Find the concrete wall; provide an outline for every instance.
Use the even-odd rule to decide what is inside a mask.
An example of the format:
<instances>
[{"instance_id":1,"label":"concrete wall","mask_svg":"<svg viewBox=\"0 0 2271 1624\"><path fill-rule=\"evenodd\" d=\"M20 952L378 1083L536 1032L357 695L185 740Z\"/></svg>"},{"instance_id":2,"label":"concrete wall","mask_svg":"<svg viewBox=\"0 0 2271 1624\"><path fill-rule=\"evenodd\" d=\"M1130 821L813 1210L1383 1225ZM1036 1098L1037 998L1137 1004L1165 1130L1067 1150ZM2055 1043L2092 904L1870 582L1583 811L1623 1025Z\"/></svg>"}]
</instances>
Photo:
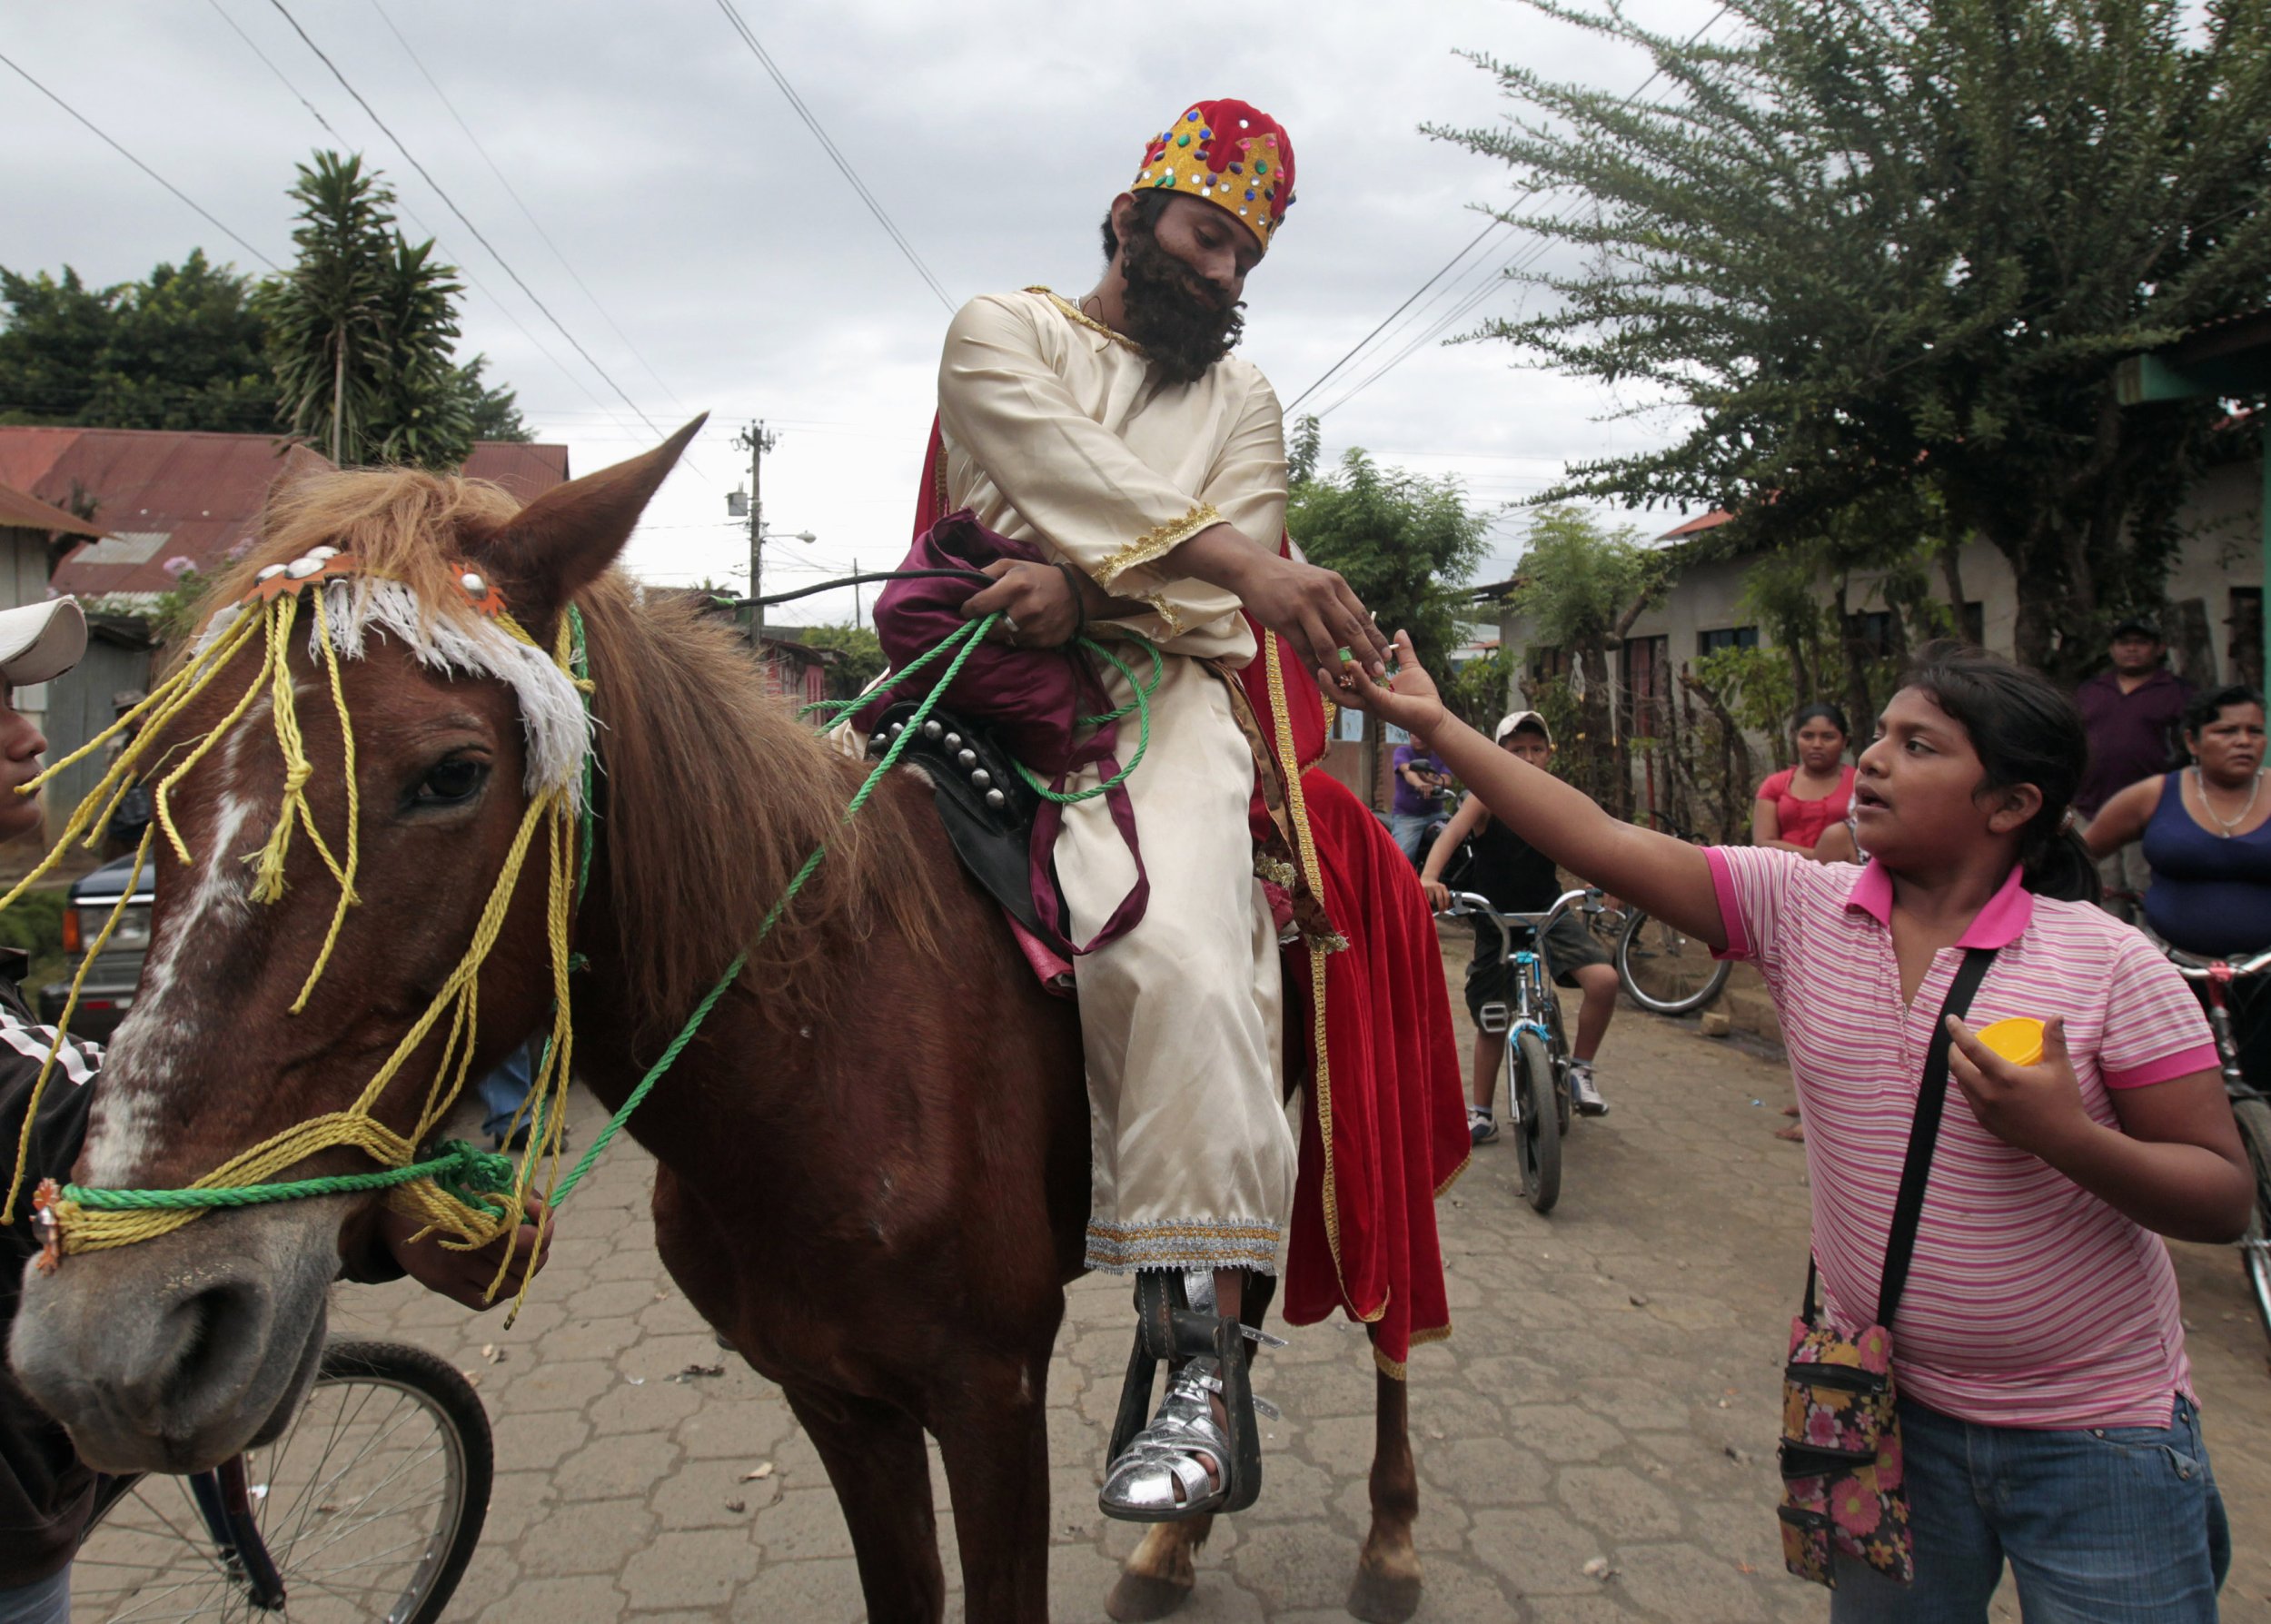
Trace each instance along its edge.
<instances>
[{"instance_id":1,"label":"concrete wall","mask_svg":"<svg viewBox=\"0 0 2271 1624\"><path fill-rule=\"evenodd\" d=\"M2261 589L2263 576L2260 548L2261 470L2250 460L2216 468L2201 480L2179 516L2185 541L2167 580L2167 598L2178 613L2188 599L2200 601L2214 668L2206 675L2221 681L2239 679L2232 662L2234 589ZM1697 564L1683 572L1674 589L1634 621L1631 638L1665 637L1671 667L1697 659L1705 632L1756 623L1742 601L1750 560L1737 557ZM1959 550L1958 559L1966 599L1981 604L1984 646L2008 655L2014 651L2018 602L2014 578L2003 556L1987 542L1973 540ZM1518 682L1527 671L1533 629L1525 618L1508 609L1502 610L1499 633ZM1878 587L1883 572L1857 572L1849 586L1848 609L1856 613L1889 608ZM1820 587L1822 602L1829 602L1830 587L1826 577ZM1760 626L1760 643L1770 647L1772 639ZM1935 577L1934 594L1945 598L1944 584Z\"/></svg>"}]
</instances>

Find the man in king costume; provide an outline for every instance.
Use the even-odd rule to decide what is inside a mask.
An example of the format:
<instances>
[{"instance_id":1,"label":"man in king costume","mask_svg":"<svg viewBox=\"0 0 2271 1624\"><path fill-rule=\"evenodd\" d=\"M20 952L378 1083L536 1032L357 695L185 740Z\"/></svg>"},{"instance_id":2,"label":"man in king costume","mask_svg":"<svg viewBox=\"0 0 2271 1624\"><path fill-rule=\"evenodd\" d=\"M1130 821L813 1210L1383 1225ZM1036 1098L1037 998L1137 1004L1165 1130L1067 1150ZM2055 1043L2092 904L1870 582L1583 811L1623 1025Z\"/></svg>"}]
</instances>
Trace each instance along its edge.
<instances>
[{"instance_id":1,"label":"man in king costume","mask_svg":"<svg viewBox=\"0 0 2271 1624\"><path fill-rule=\"evenodd\" d=\"M1257 652L1246 616L1288 642L1304 673L1332 666L1382 672L1388 645L1341 577L1280 552L1287 472L1280 403L1259 371L1229 352L1241 330L1239 298L1293 202L1294 157L1285 131L1244 102L1193 104L1149 144L1130 189L1114 199L1103 233L1109 265L1096 288L1076 301L1040 289L975 299L955 316L944 347L926 506L969 510L987 529L1035 546L1050 563L1002 563L964 613L1004 615L993 634L1028 649L1130 630L1162 651L1145 756L1126 786L1146 850L1150 900L1140 922L1074 965L1093 1116L1093 1196L1085 1261L1094 1270L1212 1275L1219 1312L1238 1315L1248 1273L1273 1273L1294 1198L1295 1147L1282 1108L1283 1023L1278 933L1248 830L1256 763L1234 675ZM1100 1500L1107 1514L1154 1521L1250 1504L1260 1480L1242 1362L1199 1355L1175 1371L1157 1413L1110 1464ZM1096 937L1136 882L1135 857L1102 797L1066 806L1054 856L1074 942ZM1102 677L1115 706L1130 701L1126 678Z\"/></svg>"}]
</instances>

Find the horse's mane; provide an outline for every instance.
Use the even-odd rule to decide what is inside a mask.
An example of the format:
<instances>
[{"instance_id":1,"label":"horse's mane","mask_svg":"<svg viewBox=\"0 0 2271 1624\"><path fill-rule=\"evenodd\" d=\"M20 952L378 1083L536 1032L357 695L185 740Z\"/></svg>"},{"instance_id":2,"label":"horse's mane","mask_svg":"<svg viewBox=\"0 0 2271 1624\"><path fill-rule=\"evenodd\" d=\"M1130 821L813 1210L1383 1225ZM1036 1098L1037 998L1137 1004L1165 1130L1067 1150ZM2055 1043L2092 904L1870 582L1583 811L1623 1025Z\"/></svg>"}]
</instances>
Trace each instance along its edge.
<instances>
[{"instance_id":1,"label":"horse's mane","mask_svg":"<svg viewBox=\"0 0 2271 1624\"><path fill-rule=\"evenodd\" d=\"M772 1001L812 1006L827 1000L818 962L849 952L881 925L935 952L946 906L938 871L905 859L914 847L907 810L894 796L876 795L848 826L843 813L864 772L762 689L759 670L735 630L679 597L639 593L624 574L611 569L579 597L590 640L604 780L600 791L600 825L634 991L674 1024L723 971L728 945L750 948L746 979ZM827 854L764 943L756 934L812 850L825 844Z\"/></svg>"},{"instance_id":2,"label":"horse's mane","mask_svg":"<svg viewBox=\"0 0 2271 1624\"><path fill-rule=\"evenodd\" d=\"M946 899L929 866L891 860L910 849L907 816L893 797L877 795L848 827L842 814L859 777L853 764L763 689L759 670L736 631L677 595L644 594L620 570L610 569L575 598L585 621L600 751L599 834L632 998L656 1026L676 1027L741 947L750 951L744 979L778 1005L818 1005L829 992L811 966L849 950L880 926L934 948ZM199 605L195 623L243 595L259 569L326 544L355 556L366 570L410 585L424 614L478 623L455 579L459 566L521 509L511 494L481 480L400 469L306 474L273 493L253 544ZM760 926L814 847L828 853L762 944ZM550 628L528 628L550 648Z\"/></svg>"}]
</instances>

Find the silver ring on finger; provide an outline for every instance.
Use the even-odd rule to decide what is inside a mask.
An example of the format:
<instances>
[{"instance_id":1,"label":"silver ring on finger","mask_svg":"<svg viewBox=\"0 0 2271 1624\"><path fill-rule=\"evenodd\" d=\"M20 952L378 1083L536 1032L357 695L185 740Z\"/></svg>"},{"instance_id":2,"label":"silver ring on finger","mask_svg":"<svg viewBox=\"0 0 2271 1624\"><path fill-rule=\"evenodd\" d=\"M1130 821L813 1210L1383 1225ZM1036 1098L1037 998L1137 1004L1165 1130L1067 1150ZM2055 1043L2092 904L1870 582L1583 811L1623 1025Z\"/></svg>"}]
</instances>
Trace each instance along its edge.
<instances>
[{"instance_id":1,"label":"silver ring on finger","mask_svg":"<svg viewBox=\"0 0 2271 1624\"><path fill-rule=\"evenodd\" d=\"M1003 616L1003 623L1008 635L1013 639L1018 634L1021 629L1013 616L1006 612Z\"/></svg>"}]
</instances>

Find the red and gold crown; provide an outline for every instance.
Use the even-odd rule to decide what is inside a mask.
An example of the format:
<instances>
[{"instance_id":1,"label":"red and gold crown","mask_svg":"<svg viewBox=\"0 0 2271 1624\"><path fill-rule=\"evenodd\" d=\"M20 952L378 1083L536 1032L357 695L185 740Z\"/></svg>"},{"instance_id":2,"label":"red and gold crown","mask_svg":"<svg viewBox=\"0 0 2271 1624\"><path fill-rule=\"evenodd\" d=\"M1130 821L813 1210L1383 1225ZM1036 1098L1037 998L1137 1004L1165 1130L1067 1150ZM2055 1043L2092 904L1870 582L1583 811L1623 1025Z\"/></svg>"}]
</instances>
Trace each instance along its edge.
<instances>
[{"instance_id":1,"label":"red and gold crown","mask_svg":"<svg viewBox=\"0 0 2271 1624\"><path fill-rule=\"evenodd\" d=\"M1233 213L1255 234L1264 250L1294 199L1294 161L1290 137L1277 122L1241 100L1221 99L1195 104L1148 144L1133 189L1165 189L1205 199Z\"/></svg>"}]
</instances>

